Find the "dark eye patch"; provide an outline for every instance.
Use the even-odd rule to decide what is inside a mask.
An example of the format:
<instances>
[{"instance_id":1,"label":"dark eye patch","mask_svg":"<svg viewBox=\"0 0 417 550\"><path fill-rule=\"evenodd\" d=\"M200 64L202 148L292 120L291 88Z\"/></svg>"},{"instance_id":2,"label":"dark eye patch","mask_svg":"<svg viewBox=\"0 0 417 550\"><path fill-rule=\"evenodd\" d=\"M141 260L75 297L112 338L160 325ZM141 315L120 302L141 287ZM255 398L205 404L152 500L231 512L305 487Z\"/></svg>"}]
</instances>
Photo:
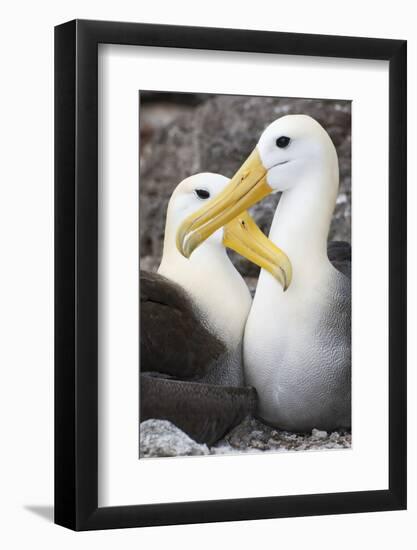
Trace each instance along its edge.
<instances>
[{"instance_id":1,"label":"dark eye patch","mask_svg":"<svg viewBox=\"0 0 417 550\"><path fill-rule=\"evenodd\" d=\"M288 146L290 142L290 138L286 136L280 136L276 141L276 143L277 147L282 148L284 148Z\"/></svg>"},{"instance_id":2,"label":"dark eye patch","mask_svg":"<svg viewBox=\"0 0 417 550\"><path fill-rule=\"evenodd\" d=\"M208 199L210 196L210 192L204 189L196 189L195 192L197 196L201 199Z\"/></svg>"}]
</instances>

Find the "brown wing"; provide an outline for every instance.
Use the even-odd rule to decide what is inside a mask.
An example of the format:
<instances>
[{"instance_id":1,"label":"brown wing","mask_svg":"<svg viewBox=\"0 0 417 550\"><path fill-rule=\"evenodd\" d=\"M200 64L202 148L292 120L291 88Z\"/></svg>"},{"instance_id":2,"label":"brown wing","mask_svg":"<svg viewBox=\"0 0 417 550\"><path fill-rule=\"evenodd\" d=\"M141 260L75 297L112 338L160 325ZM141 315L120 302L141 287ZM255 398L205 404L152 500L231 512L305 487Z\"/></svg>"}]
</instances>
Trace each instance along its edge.
<instances>
[{"instance_id":1,"label":"brown wing","mask_svg":"<svg viewBox=\"0 0 417 550\"><path fill-rule=\"evenodd\" d=\"M148 375L141 375L140 388L141 422L150 418L169 420L197 442L211 445L217 441L243 420L248 414L253 414L256 406L256 391L250 387L238 387L211 385L195 382L172 380L152 377Z\"/></svg>"},{"instance_id":2,"label":"brown wing","mask_svg":"<svg viewBox=\"0 0 417 550\"><path fill-rule=\"evenodd\" d=\"M351 280L351 245L344 241L332 241L328 243L327 253L328 251L328 257L334 267L343 274Z\"/></svg>"},{"instance_id":3,"label":"brown wing","mask_svg":"<svg viewBox=\"0 0 417 550\"><path fill-rule=\"evenodd\" d=\"M196 379L201 377L209 370L211 365L225 352L225 345L203 326L196 313L188 296L180 286L159 274L141 271L140 276L140 367L142 372L151 371L182 379Z\"/></svg>"}]
</instances>

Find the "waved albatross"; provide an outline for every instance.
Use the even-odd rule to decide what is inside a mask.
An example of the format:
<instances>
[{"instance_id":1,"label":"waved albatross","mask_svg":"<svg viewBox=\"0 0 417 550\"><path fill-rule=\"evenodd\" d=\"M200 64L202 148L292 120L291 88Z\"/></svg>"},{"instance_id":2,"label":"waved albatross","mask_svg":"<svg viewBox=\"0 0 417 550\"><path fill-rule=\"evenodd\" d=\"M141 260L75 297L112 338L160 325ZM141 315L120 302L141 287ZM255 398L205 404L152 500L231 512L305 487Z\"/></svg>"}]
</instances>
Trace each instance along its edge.
<instances>
[{"instance_id":1,"label":"waved albatross","mask_svg":"<svg viewBox=\"0 0 417 550\"><path fill-rule=\"evenodd\" d=\"M285 254L269 241L246 212L215 233L188 260L181 255L176 246L177 229L186 217L200 208L201 204L221 192L229 180L221 175L205 173L188 178L179 184L172 195L168 206L162 260L157 273L140 272L141 298L140 318L141 344L140 356L141 372L141 421L150 418L168 419L199 442L213 443L255 409L256 397L253 388L243 387L242 346L244 327L252 302L247 285L228 257L225 246L231 248L251 261L266 269L286 288L291 280L291 266Z\"/></svg>"},{"instance_id":2,"label":"waved albatross","mask_svg":"<svg viewBox=\"0 0 417 550\"><path fill-rule=\"evenodd\" d=\"M194 215L186 219L178 231L178 246L186 257L214 231L242 211L272 192L283 192L268 237L285 250L292 264L293 274L291 287L284 294L262 268L244 336L244 364L246 381L256 388L258 396L258 415L272 425L294 431L310 431L313 427L328 430L351 427L351 296L349 247L332 245L330 255L336 256L338 270L330 263L327 251L327 238L339 187L339 174L337 154L329 135L317 121L305 115L289 115L274 121L262 134L254 150L219 196Z\"/></svg>"}]
</instances>

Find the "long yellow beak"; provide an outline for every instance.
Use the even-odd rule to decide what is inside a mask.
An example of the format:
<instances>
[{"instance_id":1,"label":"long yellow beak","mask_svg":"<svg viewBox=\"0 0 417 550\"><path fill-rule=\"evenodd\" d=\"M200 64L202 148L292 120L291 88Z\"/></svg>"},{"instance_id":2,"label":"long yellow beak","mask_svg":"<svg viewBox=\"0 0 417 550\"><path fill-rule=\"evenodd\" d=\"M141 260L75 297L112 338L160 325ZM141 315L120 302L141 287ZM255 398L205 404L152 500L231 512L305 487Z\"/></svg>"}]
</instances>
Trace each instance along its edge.
<instances>
[{"instance_id":1,"label":"long yellow beak","mask_svg":"<svg viewBox=\"0 0 417 550\"><path fill-rule=\"evenodd\" d=\"M266 170L261 161L257 148L255 149L236 173L223 191L217 196L196 212L187 217L180 226L177 233L177 247L181 254L188 258L196 248L218 229L222 227L251 206L265 197L273 191L266 181Z\"/></svg>"},{"instance_id":2,"label":"long yellow beak","mask_svg":"<svg viewBox=\"0 0 417 550\"><path fill-rule=\"evenodd\" d=\"M292 267L289 259L286 254L271 241L267 238L247 212L243 212L224 227L224 233L223 242L224 246L232 249L255 264L271 273L281 284L285 292L291 282L292 276Z\"/></svg>"}]
</instances>

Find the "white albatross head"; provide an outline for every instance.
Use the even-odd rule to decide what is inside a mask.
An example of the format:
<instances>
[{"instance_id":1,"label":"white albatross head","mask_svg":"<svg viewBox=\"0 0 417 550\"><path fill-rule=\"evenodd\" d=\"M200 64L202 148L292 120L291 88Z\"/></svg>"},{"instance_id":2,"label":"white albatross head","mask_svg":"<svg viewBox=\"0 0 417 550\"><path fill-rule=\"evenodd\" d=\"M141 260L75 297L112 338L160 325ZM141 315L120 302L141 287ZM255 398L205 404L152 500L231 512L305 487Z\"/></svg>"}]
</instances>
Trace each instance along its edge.
<instances>
[{"instance_id":1,"label":"white albatross head","mask_svg":"<svg viewBox=\"0 0 417 550\"><path fill-rule=\"evenodd\" d=\"M172 244L175 243L177 229L188 216L193 214L211 199L217 196L226 186L230 180L223 175L211 173L200 173L191 176L180 182L175 189L172 194L168 204L164 244L176 250L176 247ZM205 244L209 244L222 246L223 234L222 227L209 236Z\"/></svg>"},{"instance_id":2,"label":"white albatross head","mask_svg":"<svg viewBox=\"0 0 417 550\"><path fill-rule=\"evenodd\" d=\"M257 265L269 271L282 285L285 290L291 282L292 272L291 265L286 255L264 235L247 212L243 212L223 227L213 232L206 240L203 246L189 259L184 258L177 246L177 237L178 229L187 217L192 216L206 203L220 195L230 180L222 175L211 173L199 173L183 180L175 189L168 204L164 241L163 256L159 272L175 280L175 272L186 270L190 277L190 268L194 267L209 272L216 266L222 265L235 270L224 249L230 248Z\"/></svg>"},{"instance_id":3,"label":"white albatross head","mask_svg":"<svg viewBox=\"0 0 417 550\"><path fill-rule=\"evenodd\" d=\"M261 162L266 172L265 178L272 191L287 191L305 181L313 171L320 170L327 164L337 162L336 150L328 134L318 122L309 116L303 115L287 115L270 124L261 135L256 148Z\"/></svg>"},{"instance_id":4,"label":"white albatross head","mask_svg":"<svg viewBox=\"0 0 417 550\"><path fill-rule=\"evenodd\" d=\"M255 148L220 194L193 214L187 217L178 230L177 241L179 249L184 256L189 257L197 247L221 227L272 192L284 192L303 184L315 173L318 183L323 172L331 172L331 178L322 178L322 181L330 181L333 188L329 190L329 201L334 200L338 184L338 166L336 150L328 134L317 121L307 115L288 115L274 121L263 132Z\"/></svg>"}]
</instances>

